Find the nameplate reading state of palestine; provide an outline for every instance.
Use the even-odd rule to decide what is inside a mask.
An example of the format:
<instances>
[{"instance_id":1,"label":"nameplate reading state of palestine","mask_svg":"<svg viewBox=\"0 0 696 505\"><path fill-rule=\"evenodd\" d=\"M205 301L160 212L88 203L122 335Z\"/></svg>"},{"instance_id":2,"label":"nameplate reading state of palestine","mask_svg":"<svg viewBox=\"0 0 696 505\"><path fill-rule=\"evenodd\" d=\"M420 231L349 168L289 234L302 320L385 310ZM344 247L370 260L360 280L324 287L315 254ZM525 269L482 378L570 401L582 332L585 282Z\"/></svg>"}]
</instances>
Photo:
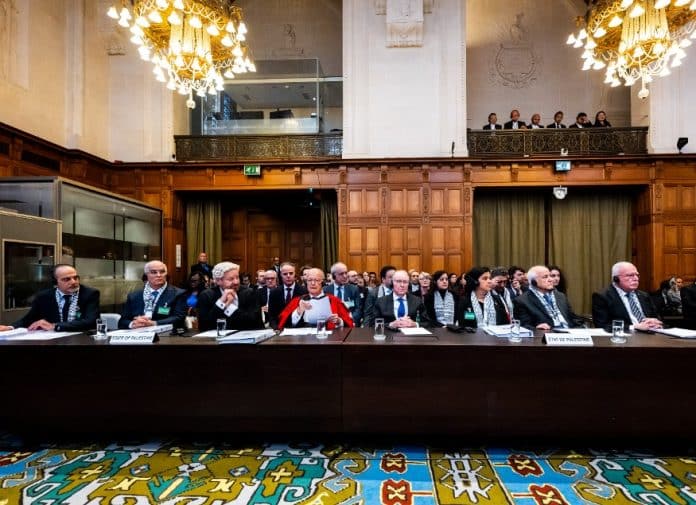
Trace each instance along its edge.
<instances>
[{"instance_id":1,"label":"nameplate reading state of palestine","mask_svg":"<svg viewBox=\"0 0 696 505\"><path fill-rule=\"evenodd\" d=\"M578 335L560 334L546 333L544 338L547 345L556 346L594 346L593 338L589 335Z\"/></svg>"},{"instance_id":2,"label":"nameplate reading state of palestine","mask_svg":"<svg viewBox=\"0 0 696 505\"><path fill-rule=\"evenodd\" d=\"M134 345L151 344L156 341L157 335L154 333L141 333L135 333L128 335L115 335L110 337L109 344L121 344Z\"/></svg>"}]
</instances>

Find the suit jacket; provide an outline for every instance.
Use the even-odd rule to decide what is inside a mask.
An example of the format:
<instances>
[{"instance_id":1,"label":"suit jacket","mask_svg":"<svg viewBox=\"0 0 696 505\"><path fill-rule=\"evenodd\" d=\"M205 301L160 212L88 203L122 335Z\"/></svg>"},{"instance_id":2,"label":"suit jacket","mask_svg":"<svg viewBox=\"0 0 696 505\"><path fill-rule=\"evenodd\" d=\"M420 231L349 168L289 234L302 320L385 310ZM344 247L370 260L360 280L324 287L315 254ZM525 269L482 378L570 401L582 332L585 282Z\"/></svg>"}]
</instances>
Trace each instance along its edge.
<instances>
[{"instance_id":1,"label":"suit jacket","mask_svg":"<svg viewBox=\"0 0 696 505\"><path fill-rule=\"evenodd\" d=\"M520 325L534 331L537 325L544 323L548 324L550 327L554 327L553 318L548 313L545 306L531 289L513 300L515 317L520 320ZM556 290L553 293L559 310L570 328L582 326L581 322L581 318L573 313L572 309L565 295Z\"/></svg>"},{"instance_id":2,"label":"suit jacket","mask_svg":"<svg viewBox=\"0 0 696 505\"><path fill-rule=\"evenodd\" d=\"M282 329L286 327L303 327L307 326L301 317L297 325L293 325L291 315L298 307L301 300L305 298L309 298L309 294L293 298L282 311L279 317L278 329ZM354 324L351 316L343 302L336 297L330 294L325 294L329 299L330 306L332 314L337 314L339 318L343 321L345 327L352 328ZM336 325L327 321L327 329L332 330L336 328Z\"/></svg>"},{"instance_id":3,"label":"suit jacket","mask_svg":"<svg viewBox=\"0 0 696 505\"><path fill-rule=\"evenodd\" d=\"M264 286L263 288L258 288L254 291L256 291L256 302L259 307L263 307L269 303L269 296L271 290Z\"/></svg>"},{"instance_id":4,"label":"suit jacket","mask_svg":"<svg viewBox=\"0 0 696 505\"><path fill-rule=\"evenodd\" d=\"M604 328L611 332L612 320L619 319L623 320L626 328L632 324L631 318L615 287L612 285L600 293L593 293L592 298L592 313L594 326ZM652 301L647 293L637 290L636 295L646 318L658 318L657 310Z\"/></svg>"},{"instance_id":5,"label":"suit jacket","mask_svg":"<svg viewBox=\"0 0 696 505\"><path fill-rule=\"evenodd\" d=\"M491 125L490 123L485 125L481 128L484 130L489 130L496 129L496 130L504 128L499 124ZM493 127L494 125L494 129Z\"/></svg>"},{"instance_id":6,"label":"suit jacket","mask_svg":"<svg viewBox=\"0 0 696 505\"><path fill-rule=\"evenodd\" d=\"M207 277L210 278L212 277L212 266L206 263L205 264L197 263L192 265L190 271L190 275L198 273Z\"/></svg>"},{"instance_id":7,"label":"suit jacket","mask_svg":"<svg viewBox=\"0 0 696 505\"><path fill-rule=\"evenodd\" d=\"M227 329L244 330L262 329L263 325L260 309L256 301L256 294L253 290L246 288L239 290L237 294L239 303L238 308L231 316L225 315L224 310L219 308L216 303L222 295L221 289L217 286L200 293L198 298L199 330L204 331L215 329L217 319L226 319Z\"/></svg>"},{"instance_id":8,"label":"suit jacket","mask_svg":"<svg viewBox=\"0 0 696 505\"><path fill-rule=\"evenodd\" d=\"M377 299L384 295L384 286L381 284L373 288L369 288L365 301L364 305L363 318L363 326L368 327L373 326L374 318L374 307L376 303Z\"/></svg>"},{"instance_id":9,"label":"suit jacket","mask_svg":"<svg viewBox=\"0 0 696 505\"><path fill-rule=\"evenodd\" d=\"M77 306L76 320L58 324L56 331L85 331L94 329L99 313L100 292L96 289L81 285L79 290ZM43 319L51 323L59 323L60 317L58 304L55 297L56 288L51 288L38 292L32 303L29 312L11 325L16 328L29 326L34 322Z\"/></svg>"},{"instance_id":10,"label":"suit jacket","mask_svg":"<svg viewBox=\"0 0 696 505\"><path fill-rule=\"evenodd\" d=\"M269 324L272 328L277 329L279 321L279 315L286 306L285 297L285 285L272 289L269 295L267 316ZM307 289L303 286L295 283L294 289L292 293L292 297L301 296L307 294Z\"/></svg>"},{"instance_id":11,"label":"suit jacket","mask_svg":"<svg viewBox=\"0 0 696 505\"><path fill-rule=\"evenodd\" d=\"M681 288L682 312L684 319L689 325L690 328L696 328L696 283L686 287Z\"/></svg>"},{"instance_id":12,"label":"suit jacket","mask_svg":"<svg viewBox=\"0 0 696 505\"><path fill-rule=\"evenodd\" d=\"M383 318L385 322L385 329L392 322L396 320L394 312L394 304L393 293L377 299L374 305L374 317L371 324L374 326L374 319ZM427 312L421 298L407 292L406 299L408 307L407 315L414 321L420 318L420 326L425 327L430 327L430 321Z\"/></svg>"},{"instance_id":13,"label":"suit jacket","mask_svg":"<svg viewBox=\"0 0 696 505\"><path fill-rule=\"evenodd\" d=\"M157 322L158 325L172 324L176 327L178 326L183 327L184 321L187 314L187 309L185 291L168 284L166 288L159 297L153 309L152 320ZM118 324L119 328L127 329L135 317L144 315L145 309L143 297L144 288L128 294L126 302L123 307L120 320ZM167 314L161 313L160 308L165 312L168 307Z\"/></svg>"},{"instance_id":14,"label":"suit jacket","mask_svg":"<svg viewBox=\"0 0 696 505\"><path fill-rule=\"evenodd\" d=\"M455 313L455 324L464 327L464 326L474 328L478 327L478 323L476 319L472 320L467 320L463 317L470 309L473 313L473 308L471 300L470 292L466 292L459 300ZM507 311L502 300L499 297L493 296L493 300L496 314L496 325L510 324Z\"/></svg>"},{"instance_id":15,"label":"suit jacket","mask_svg":"<svg viewBox=\"0 0 696 505\"><path fill-rule=\"evenodd\" d=\"M509 121L504 124L504 129L512 129L513 121ZM522 127L527 127L526 123L525 122L520 120L521 121L517 121L518 125L518 129L522 129Z\"/></svg>"},{"instance_id":16,"label":"suit jacket","mask_svg":"<svg viewBox=\"0 0 696 505\"><path fill-rule=\"evenodd\" d=\"M359 326L362 318L362 312L360 292L357 286L349 283L348 283L343 286L343 298L344 302L353 302L353 307L348 309L351 314L355 326ZM335 285L332 283L324 288L324 292L329 294L336 295L334 291Z\"/></svg>"},{"instance_id":17,"label":"suit jacket","mask_svg":"<svg viewBox=\"0 0 696 505\"><path fill-rule=\"evenodd\" d=\"M592 127L592 123L587 123L583 124L582 128L590 128ZM573 123L573 124L568 127L571 128L578 128L580 127L576 124L578 123Z\"/></svg>"},{"instance_id":18,"label":"suit jacket","mask_svg":"<svg viewBox=\"0 0 696 505\"><path fill-rule=\"evenodd\" d=\"M552 122L545 127L548 129L556 129L555 122ZM566 128L566 125L561 123L560 126L561 129Z\"/></svg>"}]
</instances>

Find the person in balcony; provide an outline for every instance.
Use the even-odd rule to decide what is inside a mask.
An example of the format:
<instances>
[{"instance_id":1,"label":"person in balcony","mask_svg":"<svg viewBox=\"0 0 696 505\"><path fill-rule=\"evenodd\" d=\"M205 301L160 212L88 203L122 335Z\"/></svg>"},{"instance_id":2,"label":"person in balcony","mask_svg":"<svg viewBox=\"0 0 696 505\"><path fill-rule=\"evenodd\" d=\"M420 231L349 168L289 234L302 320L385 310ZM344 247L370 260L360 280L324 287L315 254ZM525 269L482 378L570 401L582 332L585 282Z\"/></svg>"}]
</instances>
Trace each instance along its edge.
<instances>
[{"instance_id":1,"label":"person in balcony","mask_svg":"<svg viewBox=\"0 0 696 505\"><path fill-rule=\"evenodd\" d=\"M601 110L597 112L595 117L595 121L593 125L595 127L612 127L611 123L607 120L605 111Z\"/></svg>"}]
</instances>

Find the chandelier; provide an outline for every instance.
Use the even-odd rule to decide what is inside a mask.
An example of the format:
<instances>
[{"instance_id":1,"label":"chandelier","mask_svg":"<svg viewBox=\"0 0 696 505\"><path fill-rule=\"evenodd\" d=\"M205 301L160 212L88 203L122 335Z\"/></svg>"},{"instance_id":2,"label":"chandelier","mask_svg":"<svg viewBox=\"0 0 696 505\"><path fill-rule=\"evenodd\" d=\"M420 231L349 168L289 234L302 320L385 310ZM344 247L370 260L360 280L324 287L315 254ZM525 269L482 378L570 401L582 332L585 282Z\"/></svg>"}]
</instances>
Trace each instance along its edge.
<instances>
[{"instance_id":1,"label":"chandelier","mask_svg":"<svg viewBox=\"0 0 696 505\"><path fill-rule=\"evenodd\" d=\"M255 66L251 59L245 42L247 30L238 7L232 5L233 0L121 0L109 8L107 15L117 21L120 26L130 29L132 43L136 45L141 59L153 63L153 72L157 80L166 84L167 88L189 97L186 103L189 108L195 108L193 93L199 96L214 95L223 88L224 79L233 79L236 74L256 71Z\"/></svg>"},{"instance_id":2,"label":"chandelier","mask_svg":"<svg viewBox=\"0 0 696 505\"><path fill-rule=\"evenodd\" d=\"M670 74L670 68L678 67L686 55L684 49L692 44L691 39L696 38L696 0L585 0L588 5L586 15L577 19L579 31L568 37L567 44L584 49L581 57L584 61L583 70L605 70L606 78L604 82L614 87L621 85L631 86L640 79L641 89L638 96L645 99L649 94L646 84L652 82L654 76L665 76Z\"/></svg>"}]
</instances>

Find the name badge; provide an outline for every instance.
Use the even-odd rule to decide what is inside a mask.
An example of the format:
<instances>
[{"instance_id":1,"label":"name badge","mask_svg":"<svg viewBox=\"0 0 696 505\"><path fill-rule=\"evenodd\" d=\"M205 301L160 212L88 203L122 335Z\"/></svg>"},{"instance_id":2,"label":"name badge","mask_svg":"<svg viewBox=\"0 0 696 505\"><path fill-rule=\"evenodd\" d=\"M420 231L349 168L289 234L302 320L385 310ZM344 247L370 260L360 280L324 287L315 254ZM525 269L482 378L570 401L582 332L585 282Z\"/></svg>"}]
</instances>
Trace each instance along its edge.
<instances>
[{"instance_id":1,"label":"name badge","mask_svg":"<svg viewBox=\"0 0 696 505\"><path fill-rule=\"evenodd\" d=\"M346 308L351 309L355 306L355 302L352 300L346 300L348 301L344 301L344 306L345 304Z\"/></svg>"},{"instance_id":2,"label":"name badge","mask_svg":"<svg viewBox=\"0 0 696 505\"><path fill-rule=\"evenodd\" d=\"M165 306L158 308L157 313L159 315L165 315L165 316L170 314L171 307Z\"/></svg>"},{"instance_id":3,"label":"name badge","mask_svg":"<svg viewBox=\"0 0 696 505\"><path fill-rule=\"evenodd\" d=\"M152 317L153 312L150 309L149 311L145 311L144 316L151 319Z\"/></svg>"},{"instance_id":4,"label":"name badge","mask_svg":"<svg viewBox=\"0 0 696 505\"><path fill-rule=\"evenodd\" d=\"M467 311L466 313L465 311L464 318L465 320L470 321L475 320L475 315L473 312L469 311Z\"/></svg>"}]
</instances>

